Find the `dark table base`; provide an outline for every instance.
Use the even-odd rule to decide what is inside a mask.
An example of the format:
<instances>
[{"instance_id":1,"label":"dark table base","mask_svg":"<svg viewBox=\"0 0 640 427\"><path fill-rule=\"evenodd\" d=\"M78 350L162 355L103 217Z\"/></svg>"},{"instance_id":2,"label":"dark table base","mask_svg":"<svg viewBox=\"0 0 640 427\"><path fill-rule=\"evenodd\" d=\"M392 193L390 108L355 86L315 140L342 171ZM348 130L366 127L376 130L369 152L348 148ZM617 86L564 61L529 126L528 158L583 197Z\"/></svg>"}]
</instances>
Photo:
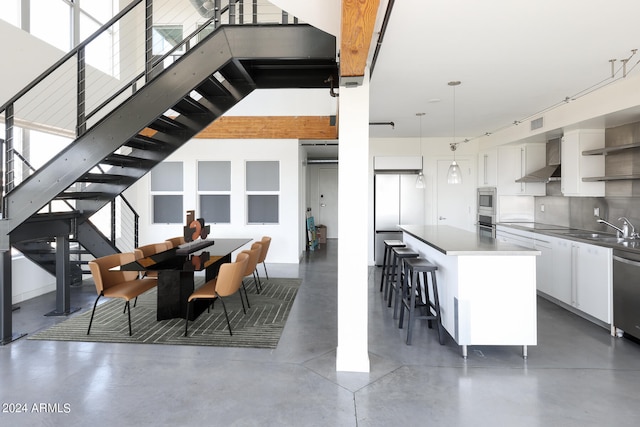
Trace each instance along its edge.
<instances>
[{"instance_id":1,"label":"dark table base","mask_svg":"<svg viewBox=\"0 0 640 427\"><path fill-rule=\"evenodd\" d=\"M163 320L175 318L186 318L188 297L193 293L195 288L194 283L194 272L190 271L160 270L158 275L157 294L157 320ZM192 304L189 320L194 320L210 306L211 300L196 300ZM210 280L216 277L221 264L227 262L231 262L231 255L221 258L207 268L205 274L205 280Z\"/></svg>"}]
</instances>

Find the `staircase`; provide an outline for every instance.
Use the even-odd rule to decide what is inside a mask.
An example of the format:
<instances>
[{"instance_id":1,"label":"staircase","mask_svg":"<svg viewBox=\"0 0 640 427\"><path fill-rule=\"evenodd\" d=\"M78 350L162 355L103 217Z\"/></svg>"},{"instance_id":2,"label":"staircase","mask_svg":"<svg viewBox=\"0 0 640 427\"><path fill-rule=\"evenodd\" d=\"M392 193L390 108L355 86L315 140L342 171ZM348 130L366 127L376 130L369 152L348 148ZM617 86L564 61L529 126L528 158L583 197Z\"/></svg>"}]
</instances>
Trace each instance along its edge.
<instances>
[{"instance_id":1,"label":"staircase","mask_svg":"<svg viewBox=\"0 0 640 427\"><path fill-rule=\"evenodd\" d=\"M82 268L71 260L73 251L87 252L96 257L118 252L116 245L90 222L91 216L108 204L153 168L254 90L262 88L328 88L328 77L337 80L336 43L334 37L307 25L220 25L167 68L159 71L149 68L146 83L93 125L85 129L80 125L77 138L50 161L4 195L0 235L1 248L13 247L57 277L59 298L56 310L60 314L69 313L67 289L70 283L81 278ZM64 212L43 212L43 207L60 200L72 208ZM12 123L10 106L5 110L7 126ZM3 282L4 291L11 284Z\"/></svg>"}]
</instances>

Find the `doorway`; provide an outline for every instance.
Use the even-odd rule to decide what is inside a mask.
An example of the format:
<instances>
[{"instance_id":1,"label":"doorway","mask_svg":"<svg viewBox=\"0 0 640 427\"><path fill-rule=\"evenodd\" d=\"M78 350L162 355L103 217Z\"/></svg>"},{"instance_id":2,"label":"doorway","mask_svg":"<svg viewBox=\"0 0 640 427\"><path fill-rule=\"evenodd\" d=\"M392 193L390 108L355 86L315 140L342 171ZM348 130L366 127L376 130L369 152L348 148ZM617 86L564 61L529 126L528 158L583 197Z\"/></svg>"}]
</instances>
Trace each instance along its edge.
<instances>
[{"instance_id":1,"label":"doorway","mask_svg":"<svg viewBox=\"0 0 640 427\"><path fill-rule=\"evenodd\" d=\"M436 223L439 225L447 225L475 232L475 181L472 174L471 167L471 162L468 160L457 160L462 172L462 184L447 184L447 173L451 160L438 160L437 165L437 210Z\"/></svg>"},{"instance_id":2,"label":"doorway","mask_svg":"<svg viewBox=\"0 0 640 427\"><path fill-rule=\"evenodd\" d=\"M317 224L324 224L327 228L327 238L338 238L338 167L321 167L318 171L318 204L319 204Z\"/></svg>"}]
</instances>

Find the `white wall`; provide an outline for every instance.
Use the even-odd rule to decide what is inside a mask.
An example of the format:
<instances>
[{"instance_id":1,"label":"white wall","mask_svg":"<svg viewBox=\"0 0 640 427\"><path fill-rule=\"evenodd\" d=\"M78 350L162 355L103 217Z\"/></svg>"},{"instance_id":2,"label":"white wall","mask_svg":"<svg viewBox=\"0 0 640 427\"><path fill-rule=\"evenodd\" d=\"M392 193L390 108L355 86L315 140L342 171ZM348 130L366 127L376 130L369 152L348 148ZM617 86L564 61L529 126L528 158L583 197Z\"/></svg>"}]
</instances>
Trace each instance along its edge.
<instances>
[{"instance_id":1,"label":"white wall","mask_svg":"<svg viewBox=\"0 0 640 427\"><path fill-rule=\"evenodd\" d=\"M301 21L309 23L315 27L320 29L339 38L340 33L341 15L341 0L307 0L303 1L295 0L269 0L275 5L300 19Z\"/></svg>"},{"instance_id":2,"label":"white wall","mask_svg":"<svg viewBox=\"0 0 640 427\"><path fill-rule=\"evenodd\" d=\"M3 65L0 69L0 80L2 84L0 88L0 104L4 103L30 82L44 71L52 64L63 56L63 52L0 19L0 39L8 41L3 47Z\"/></svg>"},{"instance_id":3,"label":"white wall","mask_svg":"<svg viewBox=\"0 0 640 427\"><path fill-rule=\"evenodd\" d=\"M34 297L50 292L55 291L56 287L56 283L55 277L23 256L18 256L12 258L12 303L16 304Z\"/></svg>"},{"instance_id":4,"label":"white wall","mask_svg":"<svg viewBox=\"0 0 640 427\"><path fill-rule=\"evenodd\" d=\"M274 263L298 263L301 255L300 242L300 234L304 227L300 223L300 200L299 177L300 153L297 140L215 140L195 139L184 145L166 161L181 161L184 165L184 210L195 210L197 218L199 213L197 189L197 161L231 161L231 224L211 224L211 237L245 237L258 240L264 235L270 235L272 239L267 261ZM276 160L280 162L280 198L279 224L246 225L245 164L246 160ZM183 234L183 224L152 224L150 185L150 174L147 174L126 192L126 196L140 214L140 245L162 241L168 238Z\"/></svg>"},{"instance_id":5,"label":"white wall","mask_svg":"<svg viewBox=\"0 0 640 427\"><path fill-rule=\"evenodd\" d=\"M530 130L529 123L510 126L503 130L478 139L480 148L484 149L509 143L531 139L539 141L541 134L544 141L546 132L554 132L556 137L568 130L580 128L587 129L602 129L636 121L640 115L640 99L638 95L640 91L640 74L631 74L627 77L620 79L604 87L540 115L544 120L544 126L534 131ZM531 117L532 120L539 117Z\"/></svg>"}]
</instances>

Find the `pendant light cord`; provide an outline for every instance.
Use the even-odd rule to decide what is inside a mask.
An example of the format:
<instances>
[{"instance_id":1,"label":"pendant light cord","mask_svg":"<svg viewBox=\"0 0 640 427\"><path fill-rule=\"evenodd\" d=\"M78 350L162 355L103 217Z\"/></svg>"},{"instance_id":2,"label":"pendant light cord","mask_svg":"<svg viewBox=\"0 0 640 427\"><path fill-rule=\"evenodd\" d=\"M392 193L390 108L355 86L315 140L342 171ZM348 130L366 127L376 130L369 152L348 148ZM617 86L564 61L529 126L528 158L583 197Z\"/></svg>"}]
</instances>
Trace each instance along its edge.
<instances>
[{"instance_id":1,"label":"pendant light cord","mask_svg":"<svg viewBox=\"0 0 640 427\"><path fill-rule=\"evenodd\" d=\"M455 152L457 147L456 136L456 87L462 83L459 81L450 81L447 85L452 86L453 90L453 141L450 145L454 155L454 163L455 161Z\"/></svg>"}]
</instances>

